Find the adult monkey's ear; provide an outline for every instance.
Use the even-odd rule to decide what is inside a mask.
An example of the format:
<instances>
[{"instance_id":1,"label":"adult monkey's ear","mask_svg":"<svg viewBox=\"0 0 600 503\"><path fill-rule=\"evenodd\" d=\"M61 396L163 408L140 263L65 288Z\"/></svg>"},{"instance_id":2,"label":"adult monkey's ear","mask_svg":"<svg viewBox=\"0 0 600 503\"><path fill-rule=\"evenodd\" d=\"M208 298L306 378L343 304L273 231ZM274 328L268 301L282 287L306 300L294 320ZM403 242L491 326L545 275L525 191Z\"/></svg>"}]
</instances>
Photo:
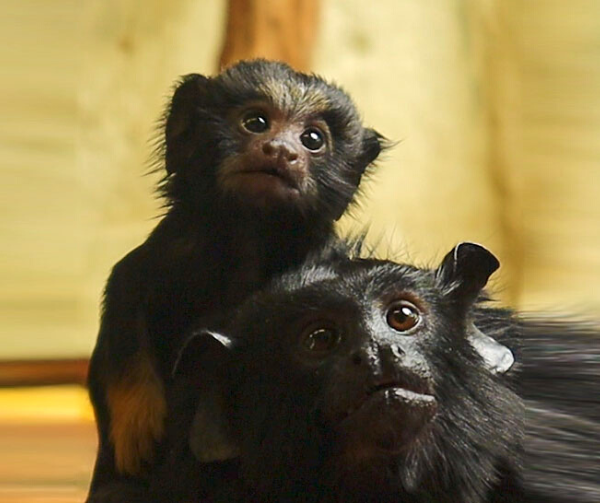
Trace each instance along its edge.
<instances>
[{"instance_id":1,"label":"adult monkey's ear","mask_svg":"<svg viewBox=\"0 0 600 503\"><path fill-rule=\"evenodd\" d=\"M489 278L499 267L499 262L495 256L484 247L474 243L465 242L458 245L446 255L437 271L437 276L447 290L447 294L458 305L467 310L476 299L486 284ZM471 322L467 328L467 337L471 345L483 360L486 366L492 373L499 374L507 372L512 366L515 360L512 351L508 348L482 332Z\"/></svg>"},{"instance_id":2,"label":"adult monkey's ear","mask_svg":"<svg viewBox=\"0 0 600 503\"><path fill-rule=\"evenodd\" d=\"M201 330L192 334L183 344L172 367L172 377L175 378L182 376L190 377L202 372L202 368L207 366L211 369L216 362L220 362L229 357L231 350L235 345L234 340L229 336L208 330Z\"/></svg>"},{"instance_id":3,"label":"adult monkey's ear","mask_svg":"<svg viewBox=\"0 0 600 503\"><path fill-rule=\"evenodd\" d=\"M437 270L436 275L441 282L446 291L446 295L451 297L454 301L468 308L476 299L483 289L492 273L498 269L500 264L497 258L489 251L478 243L464 242L459 244L446 255Z\"/></svg>"},{"instance_id":4,"label":"adult monkey's ear","mask_svg":"<svg viewBox=\"0 0 600 503\"><path fill-rule=\"evenodd\" d=\"M196 458L201 462L211 462L222 461L237 457L239 451L237 445L233 440L229 430L229 422L225 410L226 385L219 370L230 361L231 351L235 344L231 338L225 335L207 330L203 330L191 336L185 343L173 368L173 378L189 378L198 389L196 410L189 434L189 446Z\"/></svg>"},{"instance_id":5,"label":"adult monkey's ear","mask_svg":"<svg viewBox=\"0 0 600 503\"><path fill-rule=\"evenodd\" d=\"M193 135L198 110L203 103L207 85L210 79L199 74L190 74L183 77L176 88L167 111L165 127L165 164L168 175L173 173L191 157L194 148Z\"/></svg>"}]
</instances>

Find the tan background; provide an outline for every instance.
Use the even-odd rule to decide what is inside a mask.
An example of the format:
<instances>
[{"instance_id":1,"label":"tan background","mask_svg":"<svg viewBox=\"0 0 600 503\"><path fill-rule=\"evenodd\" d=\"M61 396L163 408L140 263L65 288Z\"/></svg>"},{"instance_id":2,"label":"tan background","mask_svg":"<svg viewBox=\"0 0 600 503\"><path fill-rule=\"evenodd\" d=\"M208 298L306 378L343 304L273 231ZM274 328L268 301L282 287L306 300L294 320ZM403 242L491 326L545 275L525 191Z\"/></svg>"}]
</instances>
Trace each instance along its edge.
<instances>
[{"instance_id":1,"label":"tan background","mask_svg":"<svg viewBox=\"0 0 600 503\"><path fill-rule=\"evenodd\" d=\"M373 237L398 258L425 264L434 262L459 240L478 240L496 251L504 266L494 285L502 299L518 307L548 307L600 312L600 74L600 3L590 0L418 0L324 0L313 69L342 85L353 95L367 122L400 144L384 158L353 220L344 220L343 229L359 229L370 223ZM0 83L0 157L3 182L0 187L0 358L88 355L96 335L100 294L111 264L145 237L156 222L158 203L152 196L153 178L145 175L153 126L178 75L190 72L215 73L224 26L224 0L99 0L3 1L0 21L2 72Z\"/></svg>"}]
</instances>

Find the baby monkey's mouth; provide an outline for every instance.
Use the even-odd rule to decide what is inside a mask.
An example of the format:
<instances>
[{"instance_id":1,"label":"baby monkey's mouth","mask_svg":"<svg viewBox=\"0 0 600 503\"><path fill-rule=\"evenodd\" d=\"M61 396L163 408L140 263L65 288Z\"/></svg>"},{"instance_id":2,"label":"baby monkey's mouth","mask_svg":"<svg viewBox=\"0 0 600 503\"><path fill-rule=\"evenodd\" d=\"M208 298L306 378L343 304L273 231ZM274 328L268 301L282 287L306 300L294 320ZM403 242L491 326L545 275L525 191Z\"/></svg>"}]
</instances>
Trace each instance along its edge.
<instances>
[{"instance_id":1,"label":"baby monkey's mouth","mask_svg":"<svg viewBox=\"0 0 600 503\"><path fill-rule=\"evenodd\" d=\"M242 199L244 204L255 205L261 207L270 207L282 205L297 205L301 201L305 194L307 178L308 174L300 167L290 166L284 162L280 162L276 159L270 160L261 159L261 162L255 162L240 163L239 158L235 158L232 162L226 163L221 171L217 173L217 180L223 190Z\"/></svg>"},{"instance_id":2,"label":"baby monkey's mouth","mask_svg":"<svg viewBox=\"0 0 600 503\"><path fill-rule=\"evenodd\" d=\"M272 177L278 179L286 185L293 189L299 190L299 184L297 179L289 168L277 166L277 164L268 164L266 165L258 166L238 171L238 173L243 175Z\"/></svg>"}]
</instances>

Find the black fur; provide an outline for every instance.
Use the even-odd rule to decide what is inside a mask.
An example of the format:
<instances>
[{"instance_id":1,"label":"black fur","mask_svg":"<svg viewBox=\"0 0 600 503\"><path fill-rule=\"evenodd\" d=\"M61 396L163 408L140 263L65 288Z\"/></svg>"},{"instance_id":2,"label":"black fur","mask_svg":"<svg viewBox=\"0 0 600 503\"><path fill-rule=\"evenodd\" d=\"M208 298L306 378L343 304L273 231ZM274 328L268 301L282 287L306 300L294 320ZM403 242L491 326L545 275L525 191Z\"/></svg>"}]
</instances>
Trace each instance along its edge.
<instances>
[{"instance_id":1,"label":"black fur","mask_svg":"<svg viewBox=\"0 0 600 503\"><path fill-rule=\"evenodd\" d=\"M518 393L525 401L525 434L523 444L523 463L520 477L523 487L513 501L532 503L590 503L600 501L600 329L596 323L555 315L514 314L507 310L482 309L475 312L475 323L481 330L512 347L515 352L517 364L505 378L513 383Z\"/></svg>"},{"instance_id":2,"label":"black fur","mask_svg":"<svg viewBox=\"0 0 600 503\"><path fill-rule=\"evenodd\" d=\"M594 321L584 322L556 316L548 317L525 315L521 317L523 347L521 351L520 392L524 398L544 403L560 412L594 421L600 422L600 328Z\"/></svg>"},{"instance_id":3,"label":"black fur","mask_svg":"<svg viewBox=\"0 0 600 503\"><path fill-rule=\"evenodd\" d=\"M199 407L196 411L185 396L178 396L186 420L173 424L162 470L154 479L158 501L265 502L385 502L474 503L488 501L517 501L519 461L523 412L522 403L501 378L491 373L468 341L474 314L484 308L474 298L496 266L482 248L468 244L459 249L456 261L451 254L436 271L374 260L348 260L342 252L336 259L306 265L301 272L287 275L246 302L221 336L206 331L192 338L184 348L176 370ZM434 396L437 408L430 409L430 402L367 402L355 409L369 393L393 383ZM323 326L340 332L341 342L335 349L311 360L300 342L308 330ZM399 299L407 300L421 312L421 322L409 333L396 332L386 321L387 314ZM195 465L188 444L189 428L186 423L195 412L190 443L199 458L219 452L230 453L218 462ZM509 313L499 315L506 323Z\"/></svg>"},{"instance_id":4,"label":"black fur","mask_svg":"<svg viewBox=\"0 0 600 503\"><path fill-rule=\"evenodd\" d=\"M521 321L521 365L518 379L520 393L527 401L524 473L523 477L531 491L539 499L531 500L549 503L561 502L590 503L600 501L600 329L596 323L571 320L565 317L542 317L524 316Z\"/></svg>"},{"instance_id":5,"label":"black fur","mask_svg":"<svg viewBox=\"0 0 600 503\"><path fill-rule=\"evenodd\" d=\"M129 479L133 474L143 481L152 458L150 445L161 436L159 412L149 439L137 422L119 436L127 443L132 436L141 435L131 450L132 468L116 468L113 426L122 418L115 418L110 403L123 403L147 393L151 402L163 394L164 381L171 368L175 348L180 347L180 338L197 318L228 316L232 308L277 275L300 265L310 253L321 248L333 234L333 223L349 206L364 172L384 147L381 135L363 127L352 102L344 92L316 76L298 73L283 64L259 60L239 63L214 78L186 75L177 87L166 116L164 156L167 174L161 186L169 211L146 241L115 265L106 286L99 337L91 360L89 388L97 419L100 443L91 492L96 501L104 501L102 494L116 493L103 485ZM295 159L281 160L288 152L278 139L276 157L269 161L269 173L298 184L298 190L282 189L286 197L255 182L253 190L267 192L264 201L254 201L247 193L239 194L235 186L245 190L248 184L227 185L219 178L233 162L239 169L243 155L266 156L247 152L254 140L239 131L239 114L246 108L258 106L274 112L296 127L316 121L327 131L327 150L318 154L299 151L301 165L296 169ZM132 410L143 421L156 410L135 406ZM117 398L109 400L110 389Z\"/></svg>"}]
</instances>

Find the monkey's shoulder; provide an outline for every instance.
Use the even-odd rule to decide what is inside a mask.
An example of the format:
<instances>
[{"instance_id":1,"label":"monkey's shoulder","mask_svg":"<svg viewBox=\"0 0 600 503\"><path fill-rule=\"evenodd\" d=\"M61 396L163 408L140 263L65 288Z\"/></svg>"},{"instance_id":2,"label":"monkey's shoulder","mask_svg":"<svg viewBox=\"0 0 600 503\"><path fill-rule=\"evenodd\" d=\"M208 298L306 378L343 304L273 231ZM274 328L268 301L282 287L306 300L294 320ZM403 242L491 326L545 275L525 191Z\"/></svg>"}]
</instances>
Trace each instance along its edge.
<instances>
[{"instance_id":1,"label":"monkey's shoulder","mask_svg":"<svg viewBox=\"0 0 600 503\"><path fill-rule=\"evenodd\" d=\"M172 270L191 260L201 260L201 250L203 246L203 240L188 226L183 226L165 217L152 232L145 241L124 255L113 267L109 276L107 290L113 285L117 288L127 286L131 288L140 288L143 284L154 281L158 276L172 274Z\"/></svg>"}]
</instances>

